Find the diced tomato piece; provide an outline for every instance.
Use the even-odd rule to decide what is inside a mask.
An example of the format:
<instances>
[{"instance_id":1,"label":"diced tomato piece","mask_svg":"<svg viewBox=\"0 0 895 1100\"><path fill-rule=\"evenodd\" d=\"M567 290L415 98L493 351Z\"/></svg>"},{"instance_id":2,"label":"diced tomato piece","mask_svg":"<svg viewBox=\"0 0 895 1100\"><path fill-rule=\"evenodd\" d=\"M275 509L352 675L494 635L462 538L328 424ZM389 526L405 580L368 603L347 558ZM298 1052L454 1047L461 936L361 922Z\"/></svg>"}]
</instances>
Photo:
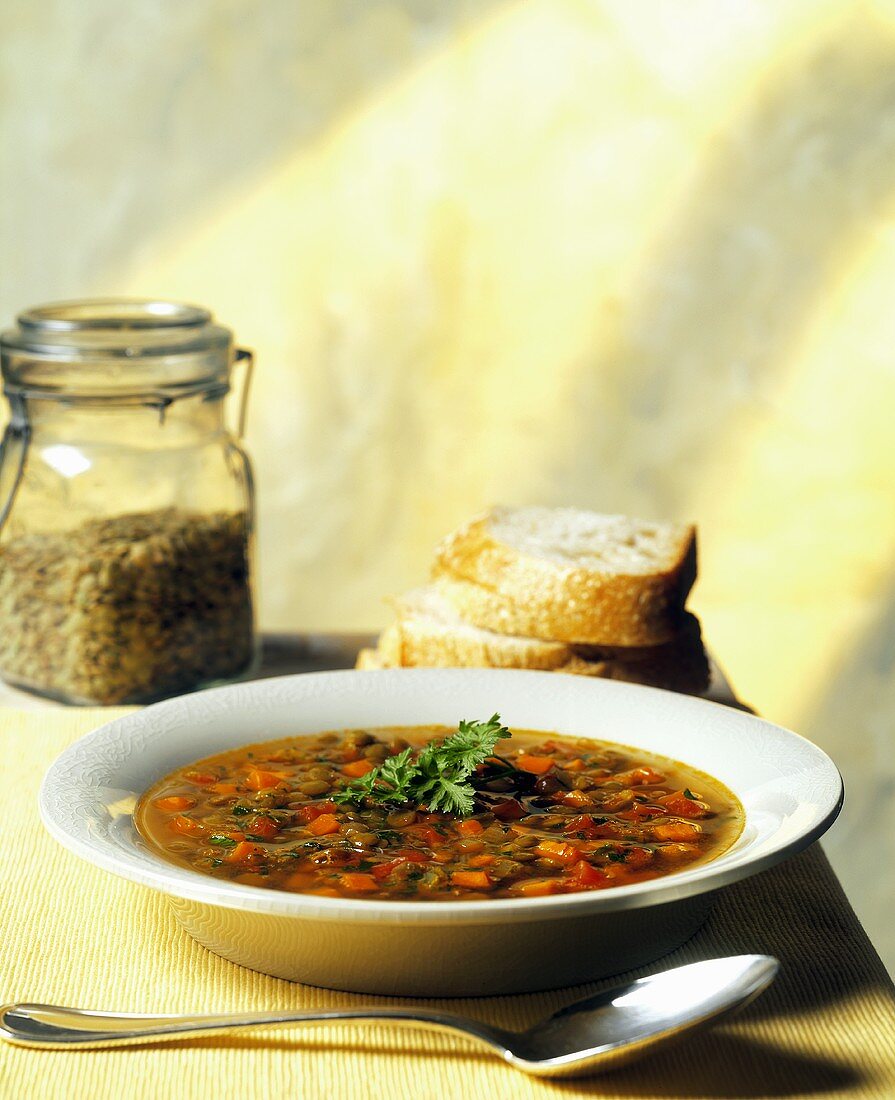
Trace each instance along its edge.
<instances>
[{"instance_id":1,"label":"diced tomato piece","mask_svg":"<svg viewBox=\"0 0 895 1100\"><path fill-rule=\"evenodd\" d=\"M451 883L454 885L474 889L489 889L493 883L485 871L456 871L451 876Z\"/></svg>"},{"instance_id":2,"label":"diced tomato piece","mask_svg":"<svg viewBox=\"0 0 895 1100\"><path fill-rule=\"evenodd\" d=\"M248 773L244 784L251 789L256 791L265 789L274 788L283 782L283 777L277 773L256 769L251 769Z\"/></svg>"},{"instance_id":3,"label":"diced tomato piece","mask_svg":"<svg viewBox=\"0 0 895 1100\"><path fill-rule=\"evenodd\" d=\"M227 862L232 863L256 863L262 859L265 855L264 849L258 845L247 841L241 841L222 858Z\"/></svg>"},{"instance_id":4,"label":"diced tomato piece","mask_svg":"<svg viewBox=\"0 0 895 1100\"><path fill-rule=\"evenodd\" d=\"M169 821L169 826L172 830L186 835L197 836L204 836L208 831L203 824L181 814L179 814Z\"/></svg>"},{"instance_id":5,"label":"diced tomato piece","mask_svg":"<svg viewBox=\"0 0 895 1100\"><path fill-rule=\"evenodd\" d=\"M435 829L427 825L414 825L405 829L408 833L420 838L424 843L430 847L440 846L444 844L445 840Z\"/></svg>"},{"instance_id":6,"label":"diced tomato piece","mask_svg":"<svg viewBox=\"0 0 895 1100\"><path fill-rule=\"evenodd\" d=\"M245 826L247 833L253 836L257 836L264 840L270 840L274 838L278 835L280 830L278 824L270 818L265 816L259 816Z\"/></svg>"},{"instance_id":7,"label":"diced tomato piece","mask_svg":"<svg viewBox=\"0 0 895 1100\"><path fill-rule=\"evenodd\" d=\"M344 764L341 770L344 775L351 778L359 778L374 770L375 766L372 762L366 759L359 759Z\"/></svg>"},{"instance_id":8,"label":"diced tomato piece","mask_svg":"<svg viewBox=\"0 0 895 1100\"><path fill-rule=\"evenodd\" d=\"M516 761L516 766L521 770L537 775L543 775L553 767L555 763L554 757L550 756L539 756L523 753L517 756Z\"/></svg>"},{"instance_id":9,"label":"diced tomato piece","mask_svg":"<svg viewBox=\"0 0 895 1100\"><path fill-rule=\"evenodd\" d=\"M205 786L211 785L217 781L217 777L211 774L194 771L184 772L184 779L189 782L196 785Z\"/></svg>"},{"instance_id":10,"label":"diced tomato piece","mask_svg":"<svg viewBox=\"0 0 895 1100\"><path fill-rule=\"evenodd\" d=\"M355 892L370 892L379 890L379 885L373 875L367 873L355 872L340 875L339 881L345 889Z\"/></svg>"},{"instance_id":11,"label":"diced tomato piece","mask_svg":"<svg viewBox=\"0 0 895 1100\"><path fill-rule=\"evenodd\" d=\"M316 836L328 835L339 831L340 827L340 823L336 816L327 812L315 818L308 826L309 832Z\"/></svg>"},{"instance_id":12,"label":"diced tomato piece","mask_svg":"<svg viewBox=\"0 0 895 1100\"><path fill-rule=\"evenodd\" d=\"M399 858L407 862L422 863L429 862L429 857L422 851L415 849L401 849L395 853L395 858Z\"/></svg>"},{"instance_id":13,"label":"diced tomato piece","mask_svg":"<svg viewBox=\"0 0 895 1100\"><path fill-rule=\"evenodd\" d=\"M622 838L630 834L630 829L627 833L625 827L617 823L611 821L607 821L595 826L592 832L592 839L613 839Z\"/></svg>"},{"instance_id":14,"label":"diced tomato piece","mask_svg":"<svg viewBox=\"0 0 895 1100\"><path fill-rule=\"evenodd\" d=\"M570 819L563 827L564 832L575 834L582 833L587 837L593 837L596 824L591 815L583 814Z\"/></svg>"},{"instance_id":15,"label":"diced tomato piece","mask_svg":"<svg viewBox=\"0 0 895 1100\"><path fill-rule=\"evenodd\" d=\"M616 816L625 820L638 821L661 815L667 812L664 808L639 803L635 803L631 809L619 812Z\"/></svg>"},{"instance_id":16,"label":"diced tomato piece","mask_svg":"<svg viewBox=\"0 0 895 1100\"><path fill-rule=\"evenodd\" d=\"M533 850L541 857L561 866L568 866L580 858L580 849L573 845L559 840L543 840Z\"/></svg>"},{"instance_id":17,"label":"diced tomato piece","mask_svg":"<svg viewBox=\"0 0 895 1100\"><path fill-rule=\"evenodd\" d=\"M491 810L498 819L504 821L511 821L518 820L526 816L527 812L520 802L514 798L510 798L493 803L490 808Z\"/></svg>"},{"instance_id":18,"label":"diced tomato piece","mask_svg":"<svg viewBox=\"0 0 895 1100\"><path fill-rule=\"evenodd\" d=\"M606 882L606 874L585 860L579 860L567 868L565 874L579 886L593 886L600 885Z\"/></svg>"},{"instance_id":19,"label":"diced tomato piece","mask_svg":"<svg viewBox=\"0 0 895 1100\"><path fill-rule=\"evenodd\" d=\"M157 808L165 812L181 811L191 808L196 805L196 800L187 796L177 795L156 798L153 803Z\"/></svg>"},{"instance_id":20,"label":"diced tomato piece","mask_svg":"<svg viewBox=\"0 0 895 1100\"><path fill-rule=\"evenodd\" d=\"M656 800L661 804L666 807L668 811L678 817L691 818L697 818L704 817L709 811L709 806L686 796L682 790Z\"/></svg>"},{"instance_id":21,"label":"diced tomato piece","mask_svg":"<svg viewBox=\"0 0 895 1100\"><path fill-rule=\"evenodd\" d=\"M479 835L485 830L481 823L473 818L460 821L456 826L456 830L461 836L468 837Z\"/></svg>"},{"instance_id":22,"label":"diced tomato piece","mask_svg":"<svg viewBox=\"0 0 895 1100\"><path fill-rule=\"evenodd\" d=\"M410 849L396 853L394 858L386 862L376 865L372 870L373 876L378 880L384 879L398 867L405 863L425 863L429 861L423 853Z\"/></svg>"},{"instance_id":23,"label":"diced tomato piece","mask_svg":"<svg viewBox=\"0 0 895 1100\"><path fill-rule=\"evenodd\" d=\"M297 812L297 817L300 822L304 823L308 823L325 814L330 814L337 810L336 804L330 801L319 803L307 804L300 807Z\"/></svg>"},{"instance_id":24,"label":"diced tomato piece","mask_svg":"<svg viewBox=\"0 0 895 1100\"><path fill-rule=\"evenodd\" d=\"M682 841L693 841L700 834L701 830L699 826L691 822L682 821L678 822L671 822L652 826L652 835L659 840Z\"/></svg>"}]
</instances>

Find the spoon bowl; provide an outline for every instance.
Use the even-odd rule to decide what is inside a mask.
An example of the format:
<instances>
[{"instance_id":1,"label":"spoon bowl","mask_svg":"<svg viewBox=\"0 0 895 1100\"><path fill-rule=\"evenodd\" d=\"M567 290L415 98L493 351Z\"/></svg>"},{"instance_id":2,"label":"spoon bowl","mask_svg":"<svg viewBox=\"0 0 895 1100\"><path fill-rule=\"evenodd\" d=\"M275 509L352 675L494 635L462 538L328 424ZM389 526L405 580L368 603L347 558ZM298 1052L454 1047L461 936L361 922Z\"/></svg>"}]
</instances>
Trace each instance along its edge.
<instances>
[{"instance_id":1,"label":"spoon bowl","mask_svg":"<svg viewBox=\"0 0 895 1100\"><path fill-rule=\"evenodd\" d=\"M377 1006L310 1012L204 1016L109 1013L41 1004L18 1003L0 1007L0 1036L18 1045L46 1049L102 1048L152 1043L246 1027L265 1027L364 1019L450 1033L485 1047L519 1070L538 1076L581 1076L605 1071L644 1055L739 1008L761 993L773 980L780 966L775 958L763 955L740 955L690 964L620 985L569 1005L524 1032L507 1031L468 1017L409 1007L392 1008Z\"/></svg>"}]
</instances>

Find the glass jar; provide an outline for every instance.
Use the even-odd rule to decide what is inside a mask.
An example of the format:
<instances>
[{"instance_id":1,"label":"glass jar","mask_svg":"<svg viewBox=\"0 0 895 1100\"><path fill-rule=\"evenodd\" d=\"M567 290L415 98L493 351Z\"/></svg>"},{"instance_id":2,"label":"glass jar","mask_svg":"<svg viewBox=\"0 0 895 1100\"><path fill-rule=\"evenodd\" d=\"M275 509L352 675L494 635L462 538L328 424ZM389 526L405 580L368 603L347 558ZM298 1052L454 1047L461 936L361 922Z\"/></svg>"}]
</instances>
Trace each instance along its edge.
<instances>
[{"instance_id":1,"label":"glass jar","mask_svg":"<svg viewBox=\"0 0 895 1100\"><path fill-rule=\"evenodd\" d=\"M68 703L101 705L143 703L242 675L252 666L255 653L251 567L254 520L252 477L248 459L240 444L252 359L204 309L167 301L112 299L52 304L21 313L16 327L0 334L0 364L11 415L0 452L0 672L6 682ZM224 406L235 364L244 366L236 432L227 429Z\"/></svg>"}]
</instances>

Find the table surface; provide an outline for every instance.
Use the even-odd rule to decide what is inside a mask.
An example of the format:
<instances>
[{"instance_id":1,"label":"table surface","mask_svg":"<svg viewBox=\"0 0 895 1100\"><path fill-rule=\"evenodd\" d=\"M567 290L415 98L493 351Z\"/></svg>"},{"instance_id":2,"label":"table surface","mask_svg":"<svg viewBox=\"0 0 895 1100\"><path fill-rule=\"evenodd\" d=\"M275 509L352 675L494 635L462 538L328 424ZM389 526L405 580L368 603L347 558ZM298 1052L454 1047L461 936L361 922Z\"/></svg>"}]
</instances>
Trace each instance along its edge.
<instances>
[{"instance_id":1,"label":"table surface","mask_svg":"<svg viewBox=\"0 0 895 1100\"><path fill-rule=\"evenodd\" d=\"M628 1069L588 1081L544 1082L528 1078L447 1038L394 1032L375 1025L318 1031L184 1041L169 1049L133 1048L127 1051L50 1053L0 1046L0 1097L135 1099L265 1095L266 1099L375 1097L402 1100L469 1095L525 1099L558 1096L651 1097L895 1097L895 990L818 844L778 867L719 892L709 922L684 946L653 969L725 954L759 952L777 955L783 967L773 987L737 1017ZM35 808L37 786L50 757L105 717L104 711L65 708L16 693L0 700L0 743L20 767L0 769L0 800L7 843L0 845L0 922L0 999L50 1001L133 1011L236 1011L338 1007L379 1000L288 983L236 967L200 947L177 925L164 898L82 863L41 832ZM363 636L267 637L262 675L350 665ZM510 1027L523 1028L561 1006L617 980L547 993L449 1002L427 1002ZM715 665L711 696L719 702L736 703L725 679Z\"/></svg>"}]
</instances>

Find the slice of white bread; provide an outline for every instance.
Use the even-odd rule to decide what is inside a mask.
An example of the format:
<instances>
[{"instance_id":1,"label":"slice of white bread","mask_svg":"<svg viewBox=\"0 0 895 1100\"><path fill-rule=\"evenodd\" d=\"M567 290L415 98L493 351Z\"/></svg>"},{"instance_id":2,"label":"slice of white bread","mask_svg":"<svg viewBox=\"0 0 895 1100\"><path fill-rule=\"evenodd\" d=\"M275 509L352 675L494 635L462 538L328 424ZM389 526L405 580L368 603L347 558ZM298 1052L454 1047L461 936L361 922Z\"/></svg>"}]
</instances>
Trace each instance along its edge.
<instances>
[{"instance_id":1,"label":"slice of white bread","mask_svg":"<svg viewBox=\"0 0 895 1100\"><path fill-rule=\"evenodd\" d=\"M413 590L392 600L398 619L384 631L378 647L384 658L396 667L483 667L558 670L579 659L566 643L499 634L465 623L435 585Z\"/></svg>"},{"instance_id":2,"label":"slice of white bread","mask_svg":"<svg viewBox=\"0 0 895 1100\"><path fill-rule=\"evenodd\" d=\"M359 650L355 667L362 670L377 670L389 667L383 660L377 648L372 648L366 647Z\"/></svg>"},{"instance_id":3,"label":"slice of white bread","mask_svg":"<svg viewBox=\"0 0 895 1100\"><path fill-rule=\"evenodd\" d=\"M703 693L708 686L709 670L696 617L685 613L681 629L672 641L661 646L633 649L582 647L498 634L465 624L435 588L430 587L413 591L393 601L400 617L382 633L377 649L360 651L357 668L434 667L478 667L521 668L554 671L637 682L693 694Z\"/></svg>"},{"instance_id":4,"label":"slice of white bread","mask_svg":"<svg viewBox=\"0 0 895 1100\"><path fill-rule=\"evenodd\" d=\"M497 507L463 525L441 542L436 551L433 573L441 592L466 622L495 632L551 641L614 647L640 647L661 645L672 640L681 628L685 602L696 575L696 531L691 525L662 524L565 508L526 507L518 508Z\"/></svg>"}]
</instances>

